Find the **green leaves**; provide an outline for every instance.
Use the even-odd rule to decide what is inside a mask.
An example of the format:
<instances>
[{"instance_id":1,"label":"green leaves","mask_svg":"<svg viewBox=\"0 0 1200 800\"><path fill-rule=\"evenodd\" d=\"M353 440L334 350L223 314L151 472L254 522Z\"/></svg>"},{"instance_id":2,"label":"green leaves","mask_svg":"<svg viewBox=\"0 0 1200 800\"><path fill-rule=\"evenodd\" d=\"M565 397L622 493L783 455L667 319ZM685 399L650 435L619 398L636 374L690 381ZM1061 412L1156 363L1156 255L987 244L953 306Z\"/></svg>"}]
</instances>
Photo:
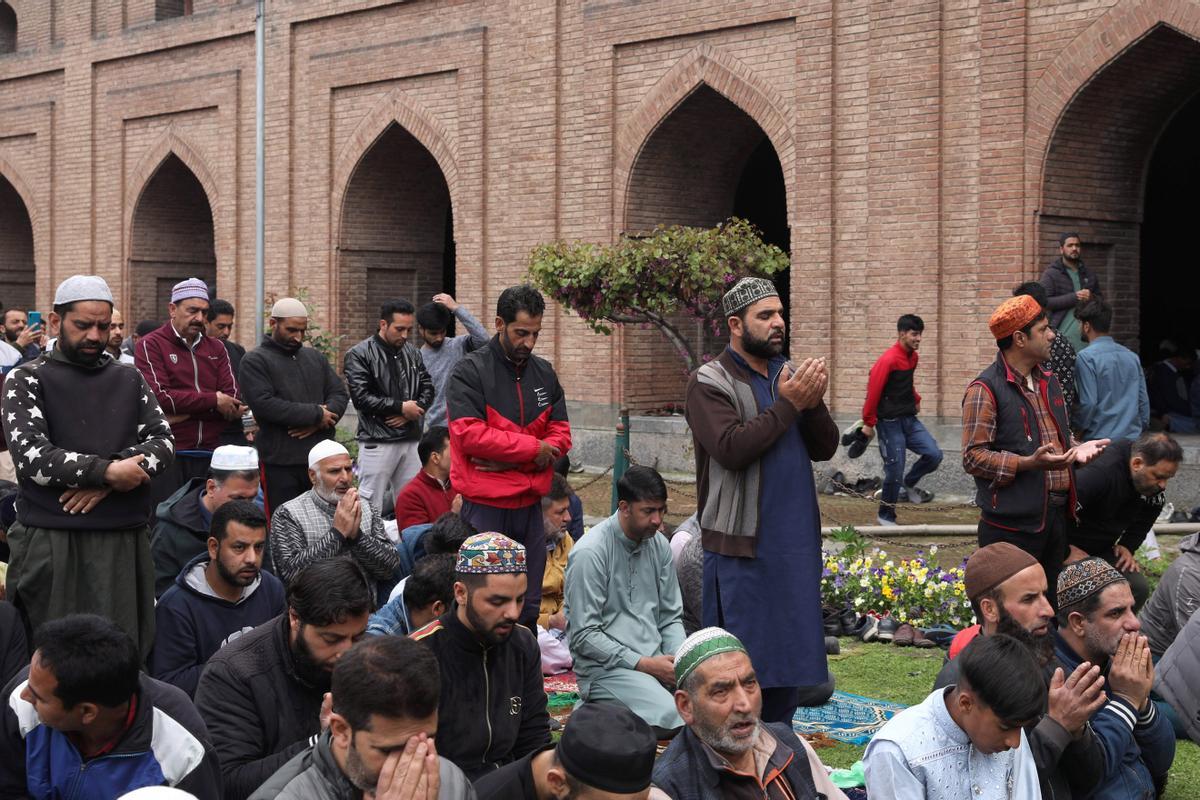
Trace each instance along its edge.
<instances>
[{"instance_id":1,"label":"green leaves","mask_svg":"<svg viewBox=\"0 0 1200 800\"><path fill-rule=\"evenodd\" d=\"M611 334L611 323L653 325L682 351L689 370L699 366L695 353L668 318L681 314L704 321L708 330L718 330L722 320L719 300L738 279L750 275L769 277L789 267L789 257L778 247L764 243L756 228L744 219L732 218L711 229L661 225L646 237L622 237L616 245L606 246L584 243L551 242L534 248L529 259L529 278L538 288L579 315L596 333Z\"/></svg>"}]
</instances>

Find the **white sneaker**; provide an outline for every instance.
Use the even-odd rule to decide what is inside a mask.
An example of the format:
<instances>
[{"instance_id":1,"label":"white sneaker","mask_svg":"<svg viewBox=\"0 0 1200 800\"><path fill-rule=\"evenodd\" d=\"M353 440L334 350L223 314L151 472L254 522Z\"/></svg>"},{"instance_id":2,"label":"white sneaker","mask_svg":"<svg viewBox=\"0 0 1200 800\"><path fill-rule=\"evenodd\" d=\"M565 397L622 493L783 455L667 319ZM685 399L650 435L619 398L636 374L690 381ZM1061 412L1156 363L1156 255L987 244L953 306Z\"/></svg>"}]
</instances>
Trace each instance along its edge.
<instances>
[{"instance_id":1,"label":"white sneaker","mask_svg":"<svg viewBox=\"0 0 1200 800\"><path fill-rule=\"evenodd\" d=\"M880 526L884 526L889 527L898 525L897 521L888 519L881 516L877 516L877 524Z\"/></svg>"}]
</instances>

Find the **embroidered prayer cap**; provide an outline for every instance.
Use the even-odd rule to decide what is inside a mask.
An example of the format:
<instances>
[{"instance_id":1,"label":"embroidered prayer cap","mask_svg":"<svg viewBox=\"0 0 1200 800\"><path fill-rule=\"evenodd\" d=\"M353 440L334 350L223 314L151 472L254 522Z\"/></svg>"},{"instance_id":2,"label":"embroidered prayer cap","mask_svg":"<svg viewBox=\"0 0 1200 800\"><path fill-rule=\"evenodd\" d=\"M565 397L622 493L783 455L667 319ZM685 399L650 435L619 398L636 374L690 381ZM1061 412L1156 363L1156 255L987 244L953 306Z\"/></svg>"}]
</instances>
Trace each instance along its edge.
<instances>
[{"instance_id":1,"label":"embroidered prayer cap","mask_svg":"<svg viewBox=\"0 0 1200 800\"><path fill-rule=\"evenodd\" d=\"M526 564L526 551L523 545L497 532L485 532L471 536L464 541L457 554L456 572L462 573L481 574L525 573L527 569Z\"/></svg>"},{"instance_id":2,"label":"embroidered prayer cap","mask_svg":"<svg viewBox=\"0 0 1200 800\"><path fill-rule=\"evenodd\" d=\"M681 686L688 676L703 662L714 656L731 652L747 652L744 646L736 636L719 627L709 627L698 630L686 639L675 654L674 667L676 686Z\"/></svg>"},{"instance_id":3,"label":"embroidered prayer cap","mask_svg":"<svg viewBox=\"0 0 1200 800\"><path fill-rule=\"evenodd\" d=\"M60 283L57 288L53 304L57 306L76 302L89 301L102 301L114 304L113 296L109 287L104 279L95 275L81 275L77 274L69 277Z\"/></svg>"},{"instance_id":4,"label":"embroidered prayer cap","mask_svg":"<svg viewBox=\"0 0 1200 800\"><path fill-rule=\"evenodd\" d=\"M308 456L308 468L313 469L321 461L332 456L345 455L349 455L348 450L341 444L331 439L327 439L320 442L311 449Z\"/></svg>"},{"instance_id":5,"label":"embroidered prayer cap","mask_svg":"<svg viewBox=\"0 0 1200 800\"><path fill-rule=\"evenodd\" d=\"M1031 295L1018 295L1004 301L992 314L989 321L989 327L994 338L999 340L1011 335L1021 329L1040 316L1043 312L1042 306Z\"/></svg>"},{"instance_id":6,"label":"embroidered prayer cap","mask_svg":"<svg viewBox=\"0 0 1200 800\"><path fill-rule=\"evenodd\" d=\"M656 755L657 741L649 725L627 708L616 703L588 702L573 710L556 749L556 755L570 776L585 785L600 791L618 794L631 794L643 791L650 785Z\"/></svg>"},{"instance_id":7,"label":"embroidered prayer cap","mask_svg":"<svg viewBox=\"0 0 1200 800\"><path fill-rule=\"evenodd\" d=\"M1101 558L1091 557L1066 565L1060 572L1057 585L1057 598L1059 610L1063 610L1081 603L1093 595L1100 592L1111 584L1128 581L1121 573Z\"/></svg>"},{"instance_id":8,"label":"embroidered prayer cap","mask_svg":"<svg viewBox=\"0 0 1200 800\"><path fill-rule=\"evenodd\" d=\"M723 297L722 303L724 315L728 317L736 314L750 305L766 297L778 297L778 292L774 284L768 280L756 277L744 277L735 284Z\"/></svg>"},{"instance_id":9,"label":"embroidered prayer cap","mask_svg":"<svg viewBox=\"0 0 1200 800\"><path fill-rule=\"evenodd\" d=\"M209 300L209 290L207 285L204 281L197 278L188 278L174 285L171 296L170 302L174 304L181 302L182 300L195 298Z\"/></svg>"},{"instance_id":10,"label":"embroidered prayer cap","mask_svg":"<svg viewBox=\"0 0 1200 800\"><path fill-rule=\"evenodd\" d=\"M1040 564L1033 556L1013 544L1005 542L997 542L978 549L968 559L965 568L964 582L967 598L973 601L1024 569Z\"/></svg>"},{"instance_id":11,"label":"embroidered prayer cap","mask_svg":"<svg viewBox=\"0 0 1200 800\"><path fill-rule=\"evenodd\" d=\"M294 298L282 298L273 305L270 314L270 318L281 319L293 317L308 318L308 310L302 302Z\"/></svg>"},{"instance_id":12,"label":"embroidered prayer cap","mask_svg":"<svg viewBox=\"0 0 1200 800\"><path fill-rule=\"evenodd\" d=\"M252 447L232 445L221 445L214 450L210 465L211 469L218 471L257 471L259 467L258 455L256 449Z\"/></svg>"}]
</instances>

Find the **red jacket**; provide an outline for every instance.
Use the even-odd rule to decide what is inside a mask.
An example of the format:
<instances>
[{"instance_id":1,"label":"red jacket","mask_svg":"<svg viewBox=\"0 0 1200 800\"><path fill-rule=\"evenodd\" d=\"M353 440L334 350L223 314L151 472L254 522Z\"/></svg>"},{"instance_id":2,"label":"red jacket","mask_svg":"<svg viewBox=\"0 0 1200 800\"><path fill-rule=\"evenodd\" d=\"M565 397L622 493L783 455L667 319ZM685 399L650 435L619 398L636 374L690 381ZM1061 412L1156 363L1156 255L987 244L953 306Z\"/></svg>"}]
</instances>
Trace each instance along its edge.
<instances>
[{"instance_id":1,"label":"red jacket","mask_svg":"<svg viewBox=\"0 0 1200 800\"><path fill-rule=\"evenodd\" d=\"M862 412L863 423L874 428L879 417L890 418L906 415L916 415L921 399L913 384L913 374L918 363L918 352L909 350L898 342L883 353L870 370L867 392Z\"/></svg>"},{"instance_id":2,"label":"red jacket","mask_svg":"<svg viewBox=\"0 0 1200 800\"><path fill-rule=\"evenodd\" d=\"M167 417L188 414L188 419L171 424L177 451L196 450L213 450L217 445L221 434L228 422L217 410L217 391L239 398L239 391L226 348L220 340L202 335L194 348L189 348L169 323L140 338L135 348L135 366L142 373Z\"/></svg>"},{"instance_id":3,"label":"red jacket","mask_svg":"<svg viewBox=\"0 0 1200 800\"><path fill-rule=\"evenodd\" d=\"M496 336L486 346L471 352L458 363L447 382L446 395L451 446L451 482L466 500L498 508L521 508L538 502L549 491L554 465L538 469L532 463L543 440L565 455L572 445L564 393L550 363L532 354L520 368L507 358ZM475 458L515 465L512 469L491 472L478 469Z\"/></svg>"},{"instance_id":4,"label":"red jacket","mask_svg":"<svg viewBox=\"0 0 1200 800\"><path fill-rule=\"evenodd\" d=\"M445 487L422 469L401 489L396 498L394 506L397 525L400 532L413 525L434 522L443 514L451 510L452 501L457 494L448 481Z\"/></svg>"}]
</instances>

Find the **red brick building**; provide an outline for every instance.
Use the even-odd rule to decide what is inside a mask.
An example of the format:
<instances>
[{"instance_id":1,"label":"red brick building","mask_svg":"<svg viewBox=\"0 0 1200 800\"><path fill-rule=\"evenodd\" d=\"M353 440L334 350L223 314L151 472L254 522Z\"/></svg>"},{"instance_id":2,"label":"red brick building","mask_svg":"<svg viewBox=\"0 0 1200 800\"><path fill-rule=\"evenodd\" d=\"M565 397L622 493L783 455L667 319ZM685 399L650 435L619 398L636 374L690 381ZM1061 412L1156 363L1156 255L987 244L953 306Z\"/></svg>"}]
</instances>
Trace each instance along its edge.
<instances>
[{"instance_id":1,"label":"red brick building","mask_svg":"<svg viewBox=\"0 0 1200 800\"><path fill-rule=\"evenodd\" d=\"M1120 336L1152 343L1188 319L1200 280L1193 249L1183 240L1197 216L1200 142L1200 3L1195 0L971 0L684 2L678 0L464 1L272 0L267 3L266 254L268 292L306 286L325 327L356 339L373 325L373 307L386 296L425 297L448 289L486 320L501 288L521 279L530 246L556 237L604 242L663 222L708 225L734 213L750 217L790 252L791 352L830 356L834 410L851 416L861 400L867 367L892 338L897 315L915 311L928 322L920 380L927 413L956 417L964 382L993 355L985 318L1017 281L1038 275L1064 228L1083 234L1086 259L1117 303ZM6 306L47 308L55 283L73 272L96 271L111 280L130 321L163 315L166 287L184 275L204 276L240 309L239 339L253 340L255 51L253 0L9 0L0 3L0 298ZM556 307L539 348L558 364L580 420L608 427L614 406L649 407L679 396L682 367L654 331L629 330L602 338Z\"/></svg>"}]
</instances>

